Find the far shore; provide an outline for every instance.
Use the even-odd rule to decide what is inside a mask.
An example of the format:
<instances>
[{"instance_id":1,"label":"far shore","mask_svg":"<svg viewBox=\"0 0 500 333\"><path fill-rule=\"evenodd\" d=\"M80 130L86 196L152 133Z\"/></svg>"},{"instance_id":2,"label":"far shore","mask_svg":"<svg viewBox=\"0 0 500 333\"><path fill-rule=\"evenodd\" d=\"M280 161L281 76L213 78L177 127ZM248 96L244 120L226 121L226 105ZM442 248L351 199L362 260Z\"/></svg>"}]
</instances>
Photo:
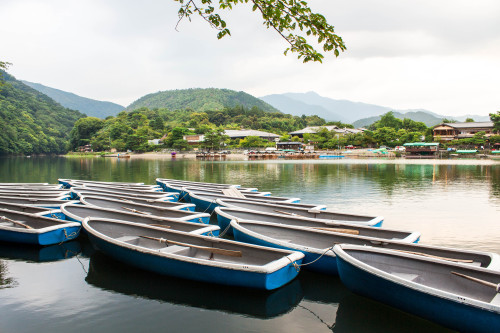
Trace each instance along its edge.
<instances>
[{"instance_id":1,"label":"far shore","mask_svg":"<svg viewBox=\"0 0 500 333\"><path fill-rule=\"evenodd\" d=\"M322 163L352 163L356 164L360 163L371 164L430 164L440 165L442 164L455 165L500 165L500 160L496 160L488 158L454 158L432 159L407 159L403 157L397 157L393 154L364 154L359 149L359 154L345 153L343 158L333 159L320 159L316 158L306 159L281 158L269 159L250 159L248 155L239 152L228 154L223 158L208 158L204 159L196 157L196 152L177 152L174 156L169 152L126 153L114 153L111 155L127 155L131 157L126 159L159 160L168 160L172 161L179 160L192 160L216 162L225 161L247 161L255 163L304 163L306 164L319 162ZM98 157L102 155L95 154L87 154L77 155L79 154L63 155L67 157L77 158ZM330 153L334 155L340 152L328 151L330 152L320 152L324 154Z\"/></svg>"}]
</instances>

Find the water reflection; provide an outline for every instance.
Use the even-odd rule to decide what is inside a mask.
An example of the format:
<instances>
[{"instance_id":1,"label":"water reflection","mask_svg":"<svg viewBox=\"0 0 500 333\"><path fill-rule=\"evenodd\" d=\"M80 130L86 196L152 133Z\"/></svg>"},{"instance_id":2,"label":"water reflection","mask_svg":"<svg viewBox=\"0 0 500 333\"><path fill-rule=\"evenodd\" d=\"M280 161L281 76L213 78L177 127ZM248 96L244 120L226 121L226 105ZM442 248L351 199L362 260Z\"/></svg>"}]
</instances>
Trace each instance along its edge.
<instances>
[{"instance_id":1,"label":"water reflection","mask_svg":"<svg viewBox=\"0 0 500 333\"><path fill-rule=\"evenodd\" d=\"M332 161L276 161L256 162L240 161L212 162L189 160L177 160L161 159L157 160L139 159L36 157L29 158L22 157L0 158L0 182L56 182L58 178L77 178L93 180L123 181L153 183L156 177L185 179L195 181L244 184L258 187L264 190L272 190L282 193L296 193L297 188L312 192L315 188L327 186L343 193L346 188L353 186L368 189L374 186L388 196L401 189L424 189L432 185L446 186L458 182L486 182L491 185L492 195L500 197L500 164L473 165L465 164L446 164L442 161L416 164L393 162L383 163L370 161L348 160L336 163Z\"/></svg>"},{"instance_id":2,"label":"water reflection","mask_svg":"<svg viewBox=\"0 0 500 333\"><path fill-rule=\"evenodd\" d=\"M71 258L77 255L81 252L81 246L79 241L75 240L72 241L54 245L41 247L42 246L33 246L24 244L10 243L0 243L0 258L10 259L18 261L33 262L38 262L36 263L54 261Z\"/></svg>"},{"instance_id":3,"label":"water reflection","mask_svg":"<svg viewBox=\"0 0 500 333\"><path fill-rule=\"evenodd\" d=\"M426 320L422 319L375 301L350 293L344 297L341 301L337 312L336 321L332 331L336 333L365 332L425 332L451 332L450 330Z\"/></svg>"},{"instance_id":4,"label":"water reflection","mask_svg":"<svg viewBox=\"0 0 500 333\"><path fill-rule=\"evenodd\" d=\"M259 318L271 318L285 314L295 307L303 297L300 282L296 280L277 290L269 292L240 288L235 288L191 281L158 275L128 266L114 260L97 251L91 255L88 274L85 280L90 284L102 289L128 295L180 305L221 311Z\"/></svg>"},{"instance_id":5,"label":"water reflection","mask_svg":"<svg viewBox=\"0 0 500 333\"><path fill-rule=\"evenodd\" d=\"M0 260L0 289L9 288L11 288L17 285L16 280L12 277L7 277L8 273L9 275L8 269L7 262Z\"/></svg>"}]
</instances>

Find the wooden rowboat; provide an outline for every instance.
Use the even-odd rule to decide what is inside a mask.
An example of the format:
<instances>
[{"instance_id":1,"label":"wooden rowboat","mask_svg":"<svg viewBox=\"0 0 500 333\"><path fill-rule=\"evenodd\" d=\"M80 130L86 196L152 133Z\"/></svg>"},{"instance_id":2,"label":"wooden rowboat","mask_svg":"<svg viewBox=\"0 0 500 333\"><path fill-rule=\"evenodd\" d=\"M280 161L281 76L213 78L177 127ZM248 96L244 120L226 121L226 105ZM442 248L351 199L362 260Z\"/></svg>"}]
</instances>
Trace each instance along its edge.
<instances>
[{"instance_id":1,"label":"wooden rowboat","mask_svg":"<svg viewBox=\"0 0 500 333\"><path fill-rule=\"evenodd\" d=\"M298 271L294 265L300 264L303 257L301 253L290 251L273 249L216 238L166 230L154 227L107 220L96 220L87 218L82 222L92 244L105 254L130 265L161 274L199 281L235 286L270 290L278 288L286 284L296 277Z\"/></svg>"},{"instance_id":2,"label":"wooden rowboat","mask_svg":"<svg viewBox=\"0 0 500 333\"><path fill-rule=\"evenodd\" d=\"M337 262L339 274L342 281L348 288L357 293L419 316L456 330L466 332L500 332L500 273L492 270L452 262L384 249L341 244L335 246L334 250L337 256Z\"/></svg>"},{"instance_id":3,"label":"wooden rowboat","mask_svg":"<svg viewBox=\"0 0 500 333\"><path fill-rule=\"evenodd\" d=\"M81 225L78 223L45 217L33 214L13 211L5 209L0 209L0 241L39 245L50 245L65 242L75 238L79 235Z\"/></svg>"}]
</instances>

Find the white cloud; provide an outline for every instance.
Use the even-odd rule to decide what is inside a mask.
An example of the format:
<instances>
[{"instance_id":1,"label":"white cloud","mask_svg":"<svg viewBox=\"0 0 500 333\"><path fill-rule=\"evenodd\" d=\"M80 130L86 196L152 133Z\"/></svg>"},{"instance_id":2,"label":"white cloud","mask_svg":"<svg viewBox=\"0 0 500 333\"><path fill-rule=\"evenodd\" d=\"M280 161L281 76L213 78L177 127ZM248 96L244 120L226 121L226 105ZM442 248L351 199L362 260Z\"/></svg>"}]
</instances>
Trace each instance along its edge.
<instances>
[{"instance_id":1,"label":"white cloud","mask_svg":"<svg viewBox=\"0 0 500 333\"><path fill-rule=\"evenodd\" d=\"M469 113L486 114L500 109L496 88L500 82L500 3L492 0L475 2L443 0L439 2L428 0L411 3L392 0L368 1L315 0L310 2L314 10L322 12L345 40L349 49L337 59L331 55L326 57L324 64L303 64L292 55L285 57L281 54L288 45L278 35L262 26L258 14L250 11L248 4L239 5L231 12L222 12L233 35L217 41L215 31L197 17L191 22L183 21L176 32L178 3L170 0L124 1L73 1L49 0L42 2L24 0L4 1L0 13L0 33L2 37L1 60L13 62L10 72L17 77L99 100L108 100L126 105L145 94L163 90L197 87L214 87L242 90L257 96L275 93L315 91L327 97L373 103L396 108L425 108L441 114L454 115Z\"/></svg>"}]
</instances>

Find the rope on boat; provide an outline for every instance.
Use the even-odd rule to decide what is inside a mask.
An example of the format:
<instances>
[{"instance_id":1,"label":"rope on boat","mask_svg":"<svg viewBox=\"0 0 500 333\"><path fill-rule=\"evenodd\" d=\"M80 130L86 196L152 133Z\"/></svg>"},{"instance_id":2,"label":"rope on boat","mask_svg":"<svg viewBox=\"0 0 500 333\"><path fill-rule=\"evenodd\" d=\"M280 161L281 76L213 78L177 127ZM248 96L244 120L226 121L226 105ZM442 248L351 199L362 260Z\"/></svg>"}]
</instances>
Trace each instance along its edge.
<instances>
[{"instance_id":1,"label":"rope on boat","mask_svg":"<svg viewBox=\"0 0 500 333\"><path fill-rule=\"evenodd\" d=\"M187 192L181 197L179 197L178 201L183 201L184 197L188 195L188 192Z\"/></svg>"},{"instance_id":2,"label":"rope on boat","mask_svg":"<svg viewBox=\"0 0 500 333\"><path fill-rule=\"evenodd\" d=\"M207 213L205 212L210 208L212 204L216 202L216 199L215 199L213 200L212 200L205 210L204 209L203 213ZM212 211L212 213L211 216L213 213Z\"/></svg>"},{"instance_id":3,"label":"rope on boat","mask_svg":"<svg viewBox=\"0 0 500 333\"><path fill-rule=\"evenodd\" d=\"M59 244L59 245L63 244L66 240L70 240L75 238L79 233L82 227L80 226L77 231L75 231L68 235L65 227L63 230L64 236L65 236L65 240L62 240Z\"/></svg>"},{"instance_id":4,"label":"rope on boat","mask_svg":"<svg viewBox=\"0 0 500 333\"><path fill-rule=\"evenodd\" d=\"M335 246L332 246L324 251L319 257L312 261L308 263L298 264L297 263L292 261L287 255L287 257L298 272L300 269L300 267L309 265L314 263L323 257L328 251L332 251L333 254L333 247Z\"/></svg>"},{"instance_id":5,"label":"rope on boat","mask_svg":"<svg viewBox=\"0 0 500 333\"><path fill-rule=\"evenodd\" d=\"M231 227L230 222L225 229L224 229L222 233L221 234L220 232L218 237L221 238L225 235L230 228Z\"/></svg>"}]
</instances>

